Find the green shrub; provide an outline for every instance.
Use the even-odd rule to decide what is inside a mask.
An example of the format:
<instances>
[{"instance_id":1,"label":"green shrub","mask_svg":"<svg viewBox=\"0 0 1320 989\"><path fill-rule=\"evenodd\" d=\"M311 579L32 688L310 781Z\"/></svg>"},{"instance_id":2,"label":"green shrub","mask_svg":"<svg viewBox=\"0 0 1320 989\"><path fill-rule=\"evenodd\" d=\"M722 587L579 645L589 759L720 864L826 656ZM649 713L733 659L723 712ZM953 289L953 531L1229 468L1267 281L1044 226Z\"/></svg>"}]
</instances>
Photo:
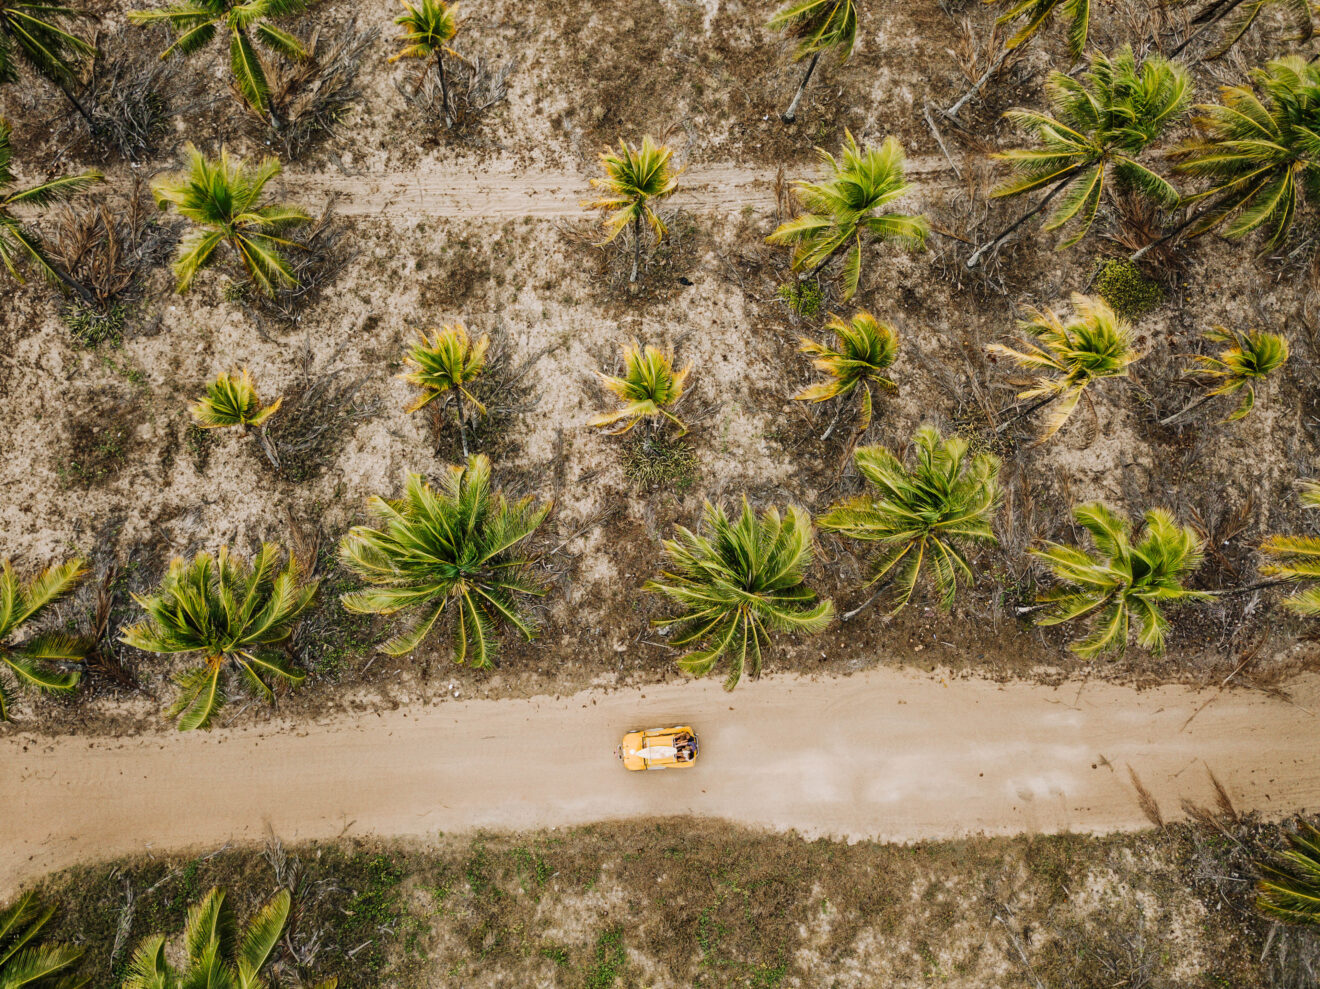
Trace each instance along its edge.
<instances>
[{"instance_id":1,"label":"green shrub","mask_svg":"<svg viewBox=\"0 0 1320 989\"><path fill-rule=\"evenodd\" d=\"M781 285L778 290L778 295L800 318L813 318L820 312L822 300L820 286L815 280L793 281Z\"/></svg>"},{"instance_id":2,"label":"green shrub","mask_svg":"<svg viewBox=\"0 0 1320 989\"><path fill-rule=\"evenodd\" d=\"M122 332L128 313L128 306L122 302L114 302L104 308L75 301L62 308L61 317L70 331L75 343L82 347L92 349L105 342L118 345L122 340Z\"/></svg>"},{"instance_id":3,"label":"green shrub","mask_svg":"<svg viewBox=\"0 0 1320 989\"><path fill-rule=\"evenodd\" d=\"M1160 304L1164 297L1161 287L1142 272L1135 263L1123 258L1111 258L1098 263L1094 284L1098 293L1121 319L1130 320L1136 319Z\"/></svg>"}]
</instances>

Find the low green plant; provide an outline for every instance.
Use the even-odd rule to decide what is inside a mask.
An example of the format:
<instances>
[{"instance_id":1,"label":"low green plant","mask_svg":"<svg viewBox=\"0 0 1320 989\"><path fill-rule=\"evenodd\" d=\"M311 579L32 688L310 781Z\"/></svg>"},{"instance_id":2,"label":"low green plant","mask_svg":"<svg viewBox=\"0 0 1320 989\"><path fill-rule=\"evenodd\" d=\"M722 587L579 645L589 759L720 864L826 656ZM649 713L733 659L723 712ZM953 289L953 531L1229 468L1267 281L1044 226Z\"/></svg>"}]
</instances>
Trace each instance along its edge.
<instances>
[{"instance_id":1,"label":"low green plant","mask_svg":"<svg viewBox=\"0 0 1320 989\"><path fill-rule=\"evenodd\" d=\"M288 640L298 617L310 606L320 582L315 579L304 582L298 562L291 554L282 570L278 566L281 547L265 542L250 565L232 556L226 545L215 556L202 551L190 560L173 559L166 577L156 594L132 596L147 614L145 620L122 631L121 642L156 654L201 654L204 664L184 671L175 678L180 694L166 715L177 719L179 730L206 729L228 700L223 675L227 669L238 675L239 683L269 702L275 698L268 681L301 682L304 677L276 648Z\"/></svg>"},{"instance_id":2,"label":"low green plant","mask_svg":"<svg viewBox=\"0 0 1320 989\"><path fill-rule=\"evenodd\" d=\"M123 302L113 302L103 308L97 305L74 300L60 310L61 318L78 346L92 349L104 343L116 345L122 342L123 329L129 313L129 306Z\"/></svg>"},{"instance_id":3,"label":"low green plant","mask_svg":"<svg viewBox=\"0 0 1320 989\"><path fill-rule=\"evenodd\" d=\"M1111 258L1098 263L1094 283L1096 292L1122 320L1135 320L1164 302L1164 294L1159 284L1145 275L1137 264L1126 258Z\"/></svg>"},{"instance_id":4,"label":"low green plant","mask_svg":"<svg viewBox=\"0 0 1320 989\"><path fill-rule=\"evenodd\" d=\"M277 398L271 405L263 406L248 371L244 369L235 374L221 373L207 385L207 392L190 407L196 426L205 429L238 426L245 432L251 427L261 427L280 407L283 398Z\"/></svg>"},{"instance_id":5,"label":"low green plant","mask_svg":"<svg viewBox=\"0 0 1320 989\"><path fill-rule=\"evenodd\" d=\"M815 279L782 283L777 290L778 297L787 304L796 315L804 319L812 319L820 313L822 304L822 292L819 284Z\"/></svg>"},{"instance_id":6,"label":"low green plant","mask_svg":"<svg viewBox=\"0 0 1320 989\"><path fill-rule=\"evenodd\" d=\"M676 646L699 646L678 659L679 668L695 677L709 673L723 656L728 658L730 666L724 687L732 691L746 669L754 679L761 673L763 653L773 634L791 632L819 634L833 621L834 609L831 601L818 602L804 579L814 556L811 517L799 507L790 505L782 514L776 509L767 509L758 518L744 498L740 516L730 519L723 507L705 503L703 532L695 532L680 526L676 537L663 543L670 569L644 586L678 607L677 614L654 621L654 625L676 627L671 643Z\"/></svg>"},{"instance_id":7,"label":"low green plant","mask_svg":"<svg viewBox=\"0 0 1320 989\"><path fill-rule=\"evenodd\" d=\"M626 477L645 491L662 489L684 492L690 489L697 479L700 467L700 458L685 439L639 438L625 448L622 454L623 470Z\"/></svg>"},{"instance_id":8,"label":"low green plant","mask_svg":"<svg viewBox=\"0 0 1320 989\"><path fill-rule=\"evenodd\" d=\"M58 600L73 590L86 571L83 560L75 559L44 571L26 583L20 582L7 559L0 570L0 721L8 721L15 690L21 688L54 693L68 693L76 687L81 675L81 664L89 649L86 639L58 632L39 633L19 641L18 636L24 624L40 619L41 615Z\"/></svg>"}]
</instances>

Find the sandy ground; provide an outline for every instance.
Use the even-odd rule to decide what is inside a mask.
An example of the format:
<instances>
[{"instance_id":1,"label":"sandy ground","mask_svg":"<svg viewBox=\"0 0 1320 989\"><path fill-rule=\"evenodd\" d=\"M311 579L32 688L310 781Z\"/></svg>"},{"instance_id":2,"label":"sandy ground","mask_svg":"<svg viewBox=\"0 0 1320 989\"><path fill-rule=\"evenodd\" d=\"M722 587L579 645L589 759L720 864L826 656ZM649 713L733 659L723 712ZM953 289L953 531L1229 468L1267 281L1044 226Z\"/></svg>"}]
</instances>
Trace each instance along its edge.
<instances>
[{"instance_id":1,"label":"sandy ground","mask_svg":"<svg viewBox=\"0 0 1320 989\"><path fill-rule=\"evenodd\" d=\"M270 829L289 842L358 834L418 837L471 828L536 829L604 820L692 814L817 836L908 841L987 833L1130 830L1147 825L1128 767L1171 820L1185 800L1209 806L1214 796L1207 769L1223 783L1238 809L1275 816L1320 806L1320 755L1314 744L1320 675L1294 680L1287 698L1242 691L1195 691L1173 686L1141 691L1110 684L1074 682L1058 687L926 676L882 668L846 680L770 678L731 695L709 682L531 700L469 701L298 726L101 740L20 736L0 741L0 792L8 795L0 827L0 891L80 860L263 840ZM620 734L629 727L691 722L702 736L702 756L694 770L627 774L612 755Z\"/></svg>"}]
</instances>

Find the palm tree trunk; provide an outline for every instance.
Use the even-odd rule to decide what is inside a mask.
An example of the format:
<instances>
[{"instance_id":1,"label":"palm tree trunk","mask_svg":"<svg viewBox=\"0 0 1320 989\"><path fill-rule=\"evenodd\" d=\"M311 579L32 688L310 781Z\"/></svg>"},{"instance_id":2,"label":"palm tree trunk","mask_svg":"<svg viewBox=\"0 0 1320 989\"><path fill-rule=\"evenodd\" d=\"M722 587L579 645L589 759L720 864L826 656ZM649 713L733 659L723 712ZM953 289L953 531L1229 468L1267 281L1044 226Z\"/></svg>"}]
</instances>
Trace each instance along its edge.
<instances>
[{"instance_id":1,"label":"palm tree trunk","mask_svg":"<svg viewBox=\"0 0 1320 989\"><path fill-rule=\"evenodd\" d=\"M469 455L466 437L465 419L462 394L461 391L457 394L457 415L460 432L461 448L465 460Z\"/></svg>"},{"instance_id":2,"label":"palm tree trunk","mask_svg":"<svg viewBox=\"0 0 1320 989\"><path fill-rule=\"evenodd\" d=\"M1206 18L1203 24L1190 34L1172 50L1169 56L1171 58L1177 57L1185 48L1189 44L1209 28L1220 21L1244 1L1242 0L1231 0L1224 6L1224 0L1216 0L1199 15L1193 22L1202 17Z\"/></svg>"},{"instance_id":3,"label":"palm tree trunk","mask_svg":"<svg viewBox=\"0 0 1320 989\"><path fill-rule=\"evenodd\" d=\"M1217 395L1211 393L1203 396L1198 400L1179 411L1159 421L1159 426L1165 426L1201 407Z\"/></svg>"},{"instance_id":4,"label":"palm tree trunk","mask_svg":"<svg viewBox=\"0 0 1320 989\"><path fill-rule=\"evenodd\" d=\"M634 253L632 270L629 282L634 283L637 281L639 270L641 247L642 227L641 225L642 217L639 212L634 218L633 228L634 238Z\"/></svg>"},{"instance_id":5,"label":"palm tree trunk","mask_svg":"<svg viewBox=\"0 0 1320 989\"><path fill-rule=\"evenodd\" d=\"M442 91L443 106L444 110L446 127L451 128L453 125L447 81L443 61L443 49L438 49L437 54L436 61L439 79Z\"/></svg>"},{"instance_id":6,"label":"palm tree trunk","mask_svg":"<svg viewBox=\"0 0 1320 989\"><path fill-rule=\"evenodd\" d=\"M97 127L90 113L80 100L74 95L70 86L65 81L57 81L58 87L70 103L86 122L93 136L97 134Z\"/></svg>"},{"instance_id":7,"label":"palm tree trunk","mask_svg":"<svg viewBox=\"0 0 1320 989\"><path fill-rule=\"evenodd\" d=\"M805 90L822 53L818 51L813 54L806 71L788 108L781 116L781 121L787 124L795 122L796 113Z\"/></svg>"},{"instance_id":8,"label":"palm tree trunk","mask_svg":"<svg viewBox=\"0 0 1320 989\"><path fill-rule=\"evenodd\" d=\"M995 433L1001 433L1010 425L1036 411L1060 397L1061 391L1042 398L1016 413L1010 418L998 424L995 429Z\"/></svg>"},{"instance_id":9,"label":"palm tree trunk","mask_svg":"<svg viewBox=\"0 0 1320 989\"><path fill-rule=\"evenodd\" d=\"M971 256L966 263L966 268L970 270L976 267L984 255L992 251L1025 222L1042 211L1062 189L1070 183L1074 174L1070 172L1053 187L1047 195L1043 197L1037 205L1005 229L990 242L978 248Z\"/></svg>"}]
</instances>

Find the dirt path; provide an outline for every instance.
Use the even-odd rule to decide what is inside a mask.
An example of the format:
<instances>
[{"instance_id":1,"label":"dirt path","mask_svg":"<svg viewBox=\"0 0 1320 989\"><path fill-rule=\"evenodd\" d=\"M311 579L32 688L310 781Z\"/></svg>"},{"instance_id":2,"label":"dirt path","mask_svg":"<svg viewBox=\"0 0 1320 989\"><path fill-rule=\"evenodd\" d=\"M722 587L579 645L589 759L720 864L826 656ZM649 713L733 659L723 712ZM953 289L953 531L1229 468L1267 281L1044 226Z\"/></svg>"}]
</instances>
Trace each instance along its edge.
<instances>
[{"instance_id":1,"label":"dirt path","mask_svg":"<svg viewBox=\"0 0 1320 989\"><path fill-rule=\"evenodd\" d=\"M1207 767L1224 783L1238 807L1275 815L1320 807L1320 749L1315 745L1320 675L1290 683L1290 702L1251 692L1194 692L1178 686L1144 690L1095 683L1060 687L935 678L880 668L845 680L771 677L727 695L715 681L549 699L451 702L313 725L187 734L164 733L117 740L12 735L0 741L0 896L24 881L81 860L262 841L268 826L290 841L360 834L415 836L473 828L534 829L618 818L692 814L814 835L895 840L939 839L974 833L1125 830L1147 826L1126 767L1133 767L1168 819L1179 817L1181 801L1213 802ZM691 721L702 735L702 759L693 771L628 774L612 756L619 736L628 727Z\"/></svg>"},{"instance_id":2,"label":"dirt path","mask_svg":"<svg viewBox=\"0 0 1320 989\"><path fill-rule=\"evenodd\" d=\"M347 175L289 172L283 176L285 196L308 202L333 193L339 196L337 211L343 215L465 218L570 217L585 215L581 203L593 194L586 174L518 170L496 163L479 172L432 169L404 173ZM760 210L775 207L776 171L750 169L734 165L695 166L681 174L680 188L668 203L698 212L737 211L749 205ZM917 187L951 170L944 158L919 158L907 161L907 176ZM815 177L814 167L808 166L787 174L787 180Z\"/></svg>"}]
</instances>

